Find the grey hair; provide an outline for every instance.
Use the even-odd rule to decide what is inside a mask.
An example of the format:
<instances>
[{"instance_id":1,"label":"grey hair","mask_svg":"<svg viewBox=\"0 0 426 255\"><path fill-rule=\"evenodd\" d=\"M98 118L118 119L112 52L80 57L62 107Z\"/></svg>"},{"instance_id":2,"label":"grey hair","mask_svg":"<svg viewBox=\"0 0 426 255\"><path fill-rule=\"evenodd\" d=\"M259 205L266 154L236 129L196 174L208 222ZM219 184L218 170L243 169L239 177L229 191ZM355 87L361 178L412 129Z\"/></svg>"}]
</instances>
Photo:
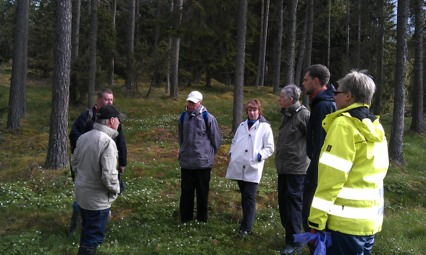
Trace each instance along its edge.
<instances>
[{"instance_id":1,"label":"grey hair","mask_svg":"<svg viewBox=\"0 0 426 255\"><path fill-rule=\"evenodd\" d=\"M354 98L355 102L366 104L370 105L375 91L376 87L374 82L370 76L361 72L357 70L353 70L338 81L337 82L341 91L345 91L350 92Z\"/></svg>"},{"instance_id":2,"label":"grey hair","mask_svg":"<svg viewBox=\"0 0 426 255\"><path fill-rule=\"evenodd\" d=\"M108 125L109 123L109 119L98 119L97 117L96 122L97 122L103 125Z\"/></svg>"},{"instance_id":3,"label":"grey hair","mask_svg":"<svg viewBox=\"0 0 426 255\"><path fill-rule=\"evenodd\" d=\"M294 103L298 101L300 97L301 93L301 89L296 85L294 84L290 84L281 89L280 94L282 94L284 93L288 99L290 97L294 99Z\"/></svg>"}]
</instances>

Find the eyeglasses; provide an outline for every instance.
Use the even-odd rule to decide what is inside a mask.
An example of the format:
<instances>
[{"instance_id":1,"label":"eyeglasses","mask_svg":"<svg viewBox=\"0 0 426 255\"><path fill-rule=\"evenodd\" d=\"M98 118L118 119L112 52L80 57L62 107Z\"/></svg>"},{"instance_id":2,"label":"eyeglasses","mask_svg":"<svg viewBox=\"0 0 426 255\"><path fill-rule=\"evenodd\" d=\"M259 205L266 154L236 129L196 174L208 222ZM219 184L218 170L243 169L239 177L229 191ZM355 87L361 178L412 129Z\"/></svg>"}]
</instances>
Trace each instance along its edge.
<instances>
[{"instance_id":1,"label":"eyeglasses","mask_svg":"<svg viewBox=\"0 0 426 255\"><path fill-rule=\"evenodd\" d=\"M336 96L341 93L347 93L347 91L334 91L333 94L334 92L334 96Z\"/></svg>"}]
</instances>

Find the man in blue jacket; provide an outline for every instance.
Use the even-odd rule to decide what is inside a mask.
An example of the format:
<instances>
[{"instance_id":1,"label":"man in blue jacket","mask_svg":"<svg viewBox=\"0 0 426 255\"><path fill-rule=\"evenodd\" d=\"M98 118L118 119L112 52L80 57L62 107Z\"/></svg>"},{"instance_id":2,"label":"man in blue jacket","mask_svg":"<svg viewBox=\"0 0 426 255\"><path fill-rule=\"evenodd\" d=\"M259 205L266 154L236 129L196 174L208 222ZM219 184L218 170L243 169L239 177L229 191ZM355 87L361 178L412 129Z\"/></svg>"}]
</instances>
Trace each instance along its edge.
<instances>
[{"instance_id":1,"label":"man in blue jacket","mask_svg":"<svg viewBox=\"0 0 426 255\"><path fill-rule=\"evenodd\" d=\"M207 110L202 104L203 97L201 93L197 91L192 91L187 98L187 104L186 111L182 114L178 123L179 157L181 172L181 191L180 206L181 222L184 223L193 220L194 202L194 196L196 191L197 205L197 215L196 220L200 222L207 222L208 214L208 199L210 176L211 170L214 163L214 158L221 144L221 134L216 120L214 116L207 112Z\"/></svg>"},{"instance_id":2,"label":"man in blue jacket","mask_svg":"<svg viewBox=\"0 0 426 255\"><path fill-rule=\"evenodd\" d=\"M309 121L307 127L307 139L306 143L307 155L311 161L306 173L304 187L302 211L302 221L305 231L309 231L308 222L307 224L311 205L317 185L318 179L318 166L319 156L326 134L322 127L322 122L326 115L335 111L336 111L336 105L333 97L335 89L331 84L327 86L330 78L330 72L326 66L319 64L315 64L309 67L308 67L304 75L303 84L306 94L309 95L309 104L311 112Z\"/></svg>"}]
</instances>

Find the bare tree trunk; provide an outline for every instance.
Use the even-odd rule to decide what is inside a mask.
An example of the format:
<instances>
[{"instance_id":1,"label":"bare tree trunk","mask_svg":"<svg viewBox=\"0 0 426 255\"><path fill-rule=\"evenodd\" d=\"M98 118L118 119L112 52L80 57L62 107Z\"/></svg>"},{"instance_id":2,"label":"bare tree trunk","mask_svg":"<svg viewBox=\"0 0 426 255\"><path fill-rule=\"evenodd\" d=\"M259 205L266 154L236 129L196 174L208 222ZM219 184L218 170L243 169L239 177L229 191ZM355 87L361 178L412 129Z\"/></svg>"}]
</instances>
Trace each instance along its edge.
<instances>
[{"instance_id":1,"label":"bare tree trunk","mask_svg":"<svg viewBox=\"0 0 426 255\"><path fill-rule=\"evenodd\" d=\"M360 0L357 1L358 5L358 19L357 38L357 42L355 59L356 68L360 69L360 61L361 43L361 13L363 10L361 6L362 1Z\"/></svg>"},{"instance_id":2,"label":"bare tree trunk","mask_svg":"<svg viewBox=\"0 0 426 255\"><path fill-rule=\"evenodd\" d=\"M232 132L234 134L242 120L243 104L243 98L244 94L243 90L244 84L245 60L246 35L247 27L247 12L248 0L240 0L239 13L238 23L237 28L237 45L236 64L235 81L234 90L233 113Z\"/></svg>"},{"instance_id":3,"label":"bare tree trunk","mask_svg":"<svg viewBox=\"0 0 426 255\"><path fill-rule=\"evenodd\" d=\"M345 72L349 70L350 56L350 51L349 53L350 47L350 0L347 0L346 3L347 11L347 15L346 34L346 42L345 61Z\"/></svg>"},{"instance_id":4,"label":"bare tree trunk","mask_svg":"<svg viewBox=\"0 0 426 255\"><path fill-rule=\"evenodd\" d=\"M314 6L314 0L308 0L307 3L307 25L306 44L306 48L304 64L305 64L305 69L309 66L311 65L312 50L313 30L313 26ZM304 95L302 99L304 105L308 106L309 104L309 100L307 95Z\"/></svg>"},{"instance_id":5,"label":"bare tree trunk","mask_svg":"<svg viewBox=\"0 0 426 255\"><path fill-rule=\"evenodd\" d=\"M415 50L414 75L414 83L412 89L412 120L410 130L423 135L425 129L423 119L424 110L423 107L424 86L423 67L424 63L423 56L424 52L423 43L424 16L422 6L423 8L423 0L415 0L415 31L414 38Z\"/></svg>"},{"instance_id":6,"label":"bare tree trunk","mask_svg":"<svg viewBox=\"0 0 426 255\"><path fill-rule=\"evenodd\" d=\"M115 67L115 51L116 43L114 40L113 52L112 50L109 66L108 81L109 87L111 87L114 85L114 81L115 77L114 78L115 71L114 73ZM116 20L117 6L117 2L116 0L112 0L112 27L114 31L114 34L118 34L116 32Z\"/></svg>"},{"instance_id":7,"label":"bare tree trunk","mask_svg":"<svg viewBox=\"0 0 426 255\"><path fill-rule=\"evenodd\" d=\"M377 56L376 77L375 81L376 85L376 91L374 95L372 106L372 112L378 116L381 112L381 99L382 95L383 77L383 59L384 49L383 51L384 45L384 0L378 0L378 8L377 12L378 22L377 48Z\"/></svg>"},{"instance_id":8,"label":"bare tree trunk","mask_svg":"<svg viewBox=\"0 0 426 255\"><path fill-rule=\"evenodd\" d=\"M170 95L173 99L178 97L178 85L179 75L178 77L179 71L179 63L180 41L180 37L176 36L175 35L172 39L172 46L171 67L171 88ZM178 26L174 29L177 29L180 25L182 18L182 9L183 1L181 0L177 0L176 7L175 5L175 10L177 14L177 21L175 24Z\"/></svg>"},{"instance_id":9,"label":"bare tree trunk","mask_svg":"<svg viewBox=\"0 0 426 255\"><path fill-rule=\"evenodd\" d=\"M307 4L308 12L307 10L308 15L307 24L306 45L305 60L305 66L306 68L311 65L312 51L313 30L313 26L314 8L314 0L307 0Z\"/></svg>"},{"instance_id":10,"label":"bare tree trunk","mask_svg":"<svg viewBox=\"0 0 426 255\"><path fill-rule=\"evenodd\" d=\"M295 67L295 53L296 33L297 11L297 5L298 1L296 0L290 0L289 3L290 4L289 9L289 16L290 20L289 27L289 37L287 47L287 57L288 61L286 75L286 85L295 83L294 79Z\"/></svg>"},{"instance_id":11,"label":"bare tree trunk","mask_svg":"<svg viewBox=\"0 0 426 255\"><path fill-rule=\"evenodd\" d=\"M306 45L307 27L308 12L307 11L303 22L304 26L303 27L302 37L300 41L299 51L297 61L296 72L296 76L295 81L297 84L301 84L299 86L302 84L302 76L304 75L304 71L303 69L305 65L304 64Z\"/></svg>"},{"instance_id":12,"label":"bare tree trunk","mask_svg":"<svg viewBox=\"0 0 426 255\"><path fill-rule=\"evenodd\" d=\"M29 0L17 0L16 18L16 22L14 34L14 47L11 82L10 87L9 104L9 108L7 124L7 129L15 129L20 128L20 119L24 117L26 113L26 88L27 66L27 56L28 34L28 26Z\"/></svg>"},{"instance_id":13,"label":"bare tree trunk","mask_svg":"<svg viewBox=\"0 0 426 255\"><path fill-rule=\"evenodd\" d=\"M76 105L79 101L80 96L79 95L79 73L78 64L79 54L80 22L81 4L81 0L72 0L73 4L72 8L73 12L72 17L72 34L71 38L72 42L71 63L72 68L71 72L70 93L70 102Z\"/></svg>"},{"instance_id":14,"label":"bare tree trunk","mask_svg":"<svg viewBox=\"0 0 426 255\"><path fill-rule=\"evenodd\" d=\"M277 21L278 27L277 33L274 45L274 53L273 57L274 61L273 66L273 74L272 79L273 93L278 96L280 88L281 65L282 40L283 35L283 31L284 23L283 25L284 9L284 0L280 0L279 5L278 17Z\"/></svg>"},{"instance_id":15,"label":"bare tree trunk","mask_svg":"<svg viewBox=\"0 0 426 255\"><path fill-rule=\"evenodd\" d=\"M170 93L171 85L171 69L172 61L171 57L172 47L173 41L172 43L172 38L173 37L169 36L168 46L168 50L170 53L168 56L168 62L166 80L165 91L165 95L169 94ZM173 13L174 7L174 0L170 0L170 13Z\"/></svg>"},{"instance_id":16,"label":"bare tree trunk","mask_svg":"<svg viewBox=\"0 0 426 255\"><path fill-rule=\"evenodd\" d=\"M126 87L128 91L133 91L135 83L134 77L135 73L134 66L134 52L135 30L135 0L128 0L128 14L127 47L127 71L126 75L127 75L125 82L125 87Z\"/></svg>"},{"instance_id":17,"label":"bare tree trunk","mask_svg":"<svg viewBox=\"0 0 426 255\"><path fill-rule=\"evenodd\" d=\"M328 11L327 28L327 66L330 70L331 50L331 39L330 41L331 35L331 0L328 0Z\"/></svg>"},{"instance_id":18,"label":"bare tree trunk","mask_svg":"<svg viewBox=\"0 0 426 255\"><path fill-rule=\"evenodd\" d=\"M407 25L409 5L408 1L404 0L398 0L397 15L397 42L396 55L397 53L396 62L395 82L394 95L394 104L393 117L389 147L389 157L392 162L398 165L405 165L403 154L403 144L404 122L405 104L404 106L405 96L406 61L407 44L406 40L407 36Z\"/></svg>"},{"instance_id":19,"label":"bare tree trunk","mask_svg":"<svg viewBox=\"0 0 426 255\"><path fill-rule=\"evenodd\" d=\"M68 159L67 147L68 141L67 130L68 132L68 115L69 93L70 80L71 60L71 27L72 7L71 0L62 0L57 2L57 13L56 38L55 68L53 80L52 97L52 109L50 121L50 131L48 149L45 165L46 168L55 169L66 168Z\"/></svg>"},{"instance_id":20,"label":"bare tree trunk","mask_svg":"<svg viewBox=\"0 0 426 255\"><path fill-rule=\"evenodd\" d=\"M256 82L255 86L257 87L260 86L264 86L265 72L266 47L267 37L268 26L269 12L270 0L262 0L261 3L261 20L259 42L258 66L257 71Z\"/></svg>"},{"instance_id":21,"label":"bare tree trunk","mask_svg":"<svg viewBox=\"0 0 426 255\"><path fill-rule=\"evenodd\" d=\"M90 38L89 61L89 71L88 104L88 108L89 108L93 107L94 103L95 92L96 78L96 62L97 40L97 0L91 0L91 19Z\"/></svg>"}]
</instances>

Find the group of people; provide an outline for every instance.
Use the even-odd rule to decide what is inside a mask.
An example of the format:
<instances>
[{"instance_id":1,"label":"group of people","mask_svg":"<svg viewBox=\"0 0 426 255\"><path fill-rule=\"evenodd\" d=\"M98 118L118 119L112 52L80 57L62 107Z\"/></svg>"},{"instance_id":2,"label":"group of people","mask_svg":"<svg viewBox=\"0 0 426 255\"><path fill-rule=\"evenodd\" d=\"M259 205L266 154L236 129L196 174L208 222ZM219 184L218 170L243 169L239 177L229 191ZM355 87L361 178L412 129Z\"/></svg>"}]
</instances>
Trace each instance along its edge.
<instances>
[{"instance_id":1,"label":"group of people","mask_svg":"<svg viewBox=\"0 0 426 255\"><path fill-rule=\"evenodd\" d=\"M229 163L226 174L226 178L237 182L241 196L242 217L239 227L239 234L242 239L251 233L254 224L256 207L256 193L261 179L265 161L275 153L275 162L278 178L278 202L281 222L286 234L284 247L280 254L293 254L301 244L295 240L294 235L308 232L331 236L332 244L327 250L327 254L371 254L375 235L381 228L383 220L383 181L388 167L387 142L380 120L368 110L376 87L371 77L361 72L352 71L337 82L337 90L329 83L330 73L325 66L317 64L308 67L304 75L303 86L309 98L309 109L300 103L301 89L292 83L282 88L278 99L282 114L276 147L271 126L262 113L261 101L252 98L243 106L248 117L238 127L233 137L229 152ZM103 90L98 95L98 104L92 110L94 114L92 119L90 113L83 113L74 123L70 137L72 148L71 166L76 173L75 184L76 199L71 226L75 229L76 215L81 215L82 226L79 254L96 254L96 249L103 240L111 204L120 192L119 174L125 171L127 153L120 122L121 113L112 106L113 99L111 90ZM196 221L206 223L208 219L208 199L210 178L215 156L219 149L222 139L217 120L202 104L203 96L199 91L191 91L186 100L186 110L179 116L178 127L179 157L181 172L180 221L184 223L194 220L194 196L196 200ZM310 251L314 252L315 247L310 244Z\"/></svg>"}]
</instances>

